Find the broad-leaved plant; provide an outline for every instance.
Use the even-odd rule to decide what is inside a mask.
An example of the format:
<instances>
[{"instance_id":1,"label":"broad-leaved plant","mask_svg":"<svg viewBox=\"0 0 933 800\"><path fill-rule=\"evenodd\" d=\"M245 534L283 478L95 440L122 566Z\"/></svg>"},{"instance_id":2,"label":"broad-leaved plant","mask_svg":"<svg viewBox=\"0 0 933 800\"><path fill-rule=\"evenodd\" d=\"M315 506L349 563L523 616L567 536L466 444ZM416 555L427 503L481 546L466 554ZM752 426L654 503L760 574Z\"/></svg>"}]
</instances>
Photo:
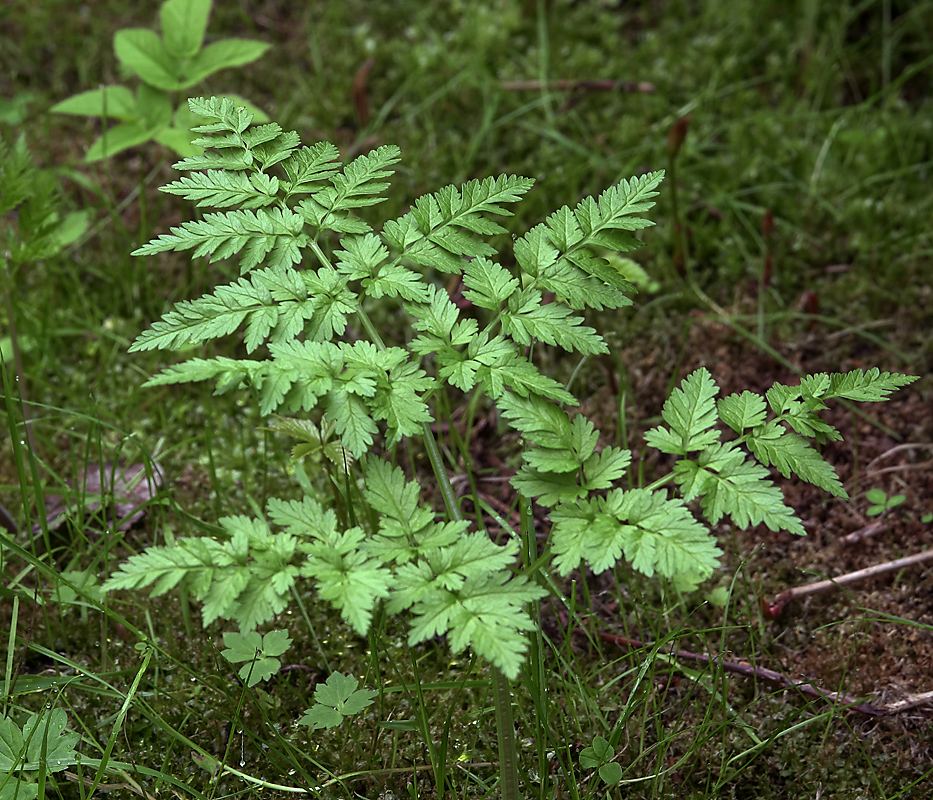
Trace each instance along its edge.
<instances>
[{"instance_id":1,"label":"broad-leaved plant","mask_svg":"<svg viewBox=\"0 0 933 800\"><path fill-rule=\"evenodd\" d=\"M522 666L531 621L526 606L545 594L535 575L516 567L517 540L496 542L461 516L432 432L434 394L449 389L482 393L523 441L523 464L511 481L516 491L550 510L549 548L524 563L565 576L584 564L599 573L625 558L640 572L694 587L713 573L721 553L708 527L723 520L804 534L803 526L769 476L768 466L811 482L837 496L846 495L835 473L812 445L840 437L819 415L829 400L879 401L914 378L875 370L806 377L796 386L775 385L763 396L747 391L717 399L718 385L704 368L687 377L663 407L663 423L646 434L647 444L677 458L672 472L646 487L621 486L631 452L602 444L594 424L574 409L578 402L568 388L540 371L534 355L543 344L587 357L608 352L605 340L583 318L587 309L617 309L630 305L631 284L599 253L632 251L663 174L655 171L618 184L572 208L564 207L512 242L511 252L497 252L486 239L507 232L497 221L533 187L530 179L507 175L450 186L418 199L408 212L376 229L359 212L380 202L400 153L386 145L343 165L333 144L301 145L297 135L274 124L251 126L252 114L225 98L191 100L191 111L206 120L195 143L208 149L175 165L189 173L162 190L219 210L176 227L135 251L141 257L179 249L220 260L239 255L241 277L199 299L182 302L138 338L131 350L179 350L242 331L250 358L189 358L147 381L152 386L213 379L219 394L247 386L255 392L263 415L292 415L308 443L327 430L351 458L330 458L331 468L355 471L336 480L346 507L317 496L269 500L265 517L231 516L220 520L225 536L179 539L171 546L154 546L127 561L104 585L106 590L151 588L160 594L184 583L203 604L203 622L233 618L247 633L285 609L295 584L310 582L359 635L368 633L378 603L390 614L407 614L411 644L445 634L456 652L469 646L512 679ZM423 488L389 460L392 446L418 436L431 461L446 505L444 514L426 504ZM388 302L407 323L377 331L369 311ZM437 274L460 275L467 303L454 303Z\"/></svg>"},{"instance_id":2,"label":"broad-leaved plant","mask_svg":"<svg viewBox=\"0 0 933 800\"><path fill-rule=\"evenodd\" d=\"M143 28L122 29L114 35L114 50L121 67L142 81L136 92L122 85L105 86L80 93L53 106L51 110L58 113L101 118L104 124L116 120L88 149L84 160L91 162L104 159L148 141L156 141L184 157L200 151L192 142L190 128L198 123L191 114L186 103L173 104L172 93L185 92L218 71L251 63L262 56L269 48L269 44L240 38L226 38L205 45L204 40L212 4L211 0L165 0L160 9L162 36ZM239 101L260 117L265 116L243 99Z\"/></svg>"}]
</instances>

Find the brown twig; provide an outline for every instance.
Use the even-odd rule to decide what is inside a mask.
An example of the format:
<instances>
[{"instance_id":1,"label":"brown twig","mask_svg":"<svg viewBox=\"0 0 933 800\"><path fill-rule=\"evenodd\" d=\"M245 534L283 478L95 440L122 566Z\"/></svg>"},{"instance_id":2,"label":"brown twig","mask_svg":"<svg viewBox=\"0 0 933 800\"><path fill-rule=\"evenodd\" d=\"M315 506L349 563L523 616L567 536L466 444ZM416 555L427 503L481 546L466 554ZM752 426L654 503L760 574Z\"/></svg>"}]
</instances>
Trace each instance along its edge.
<instances>
[{"instance_id":1,"label":"brown twig","mask_svg":"<svg viewBox=\"0 0 933 800\"><path fill-rule=\"evenodd\" d=\"M837 545L845 547L856 544L886 530L887 524L885 521L879 520L850 533L837 539Z\"/></svg>"},{"instance_id":2,"label":"brown twig","mask_svg":"<svg viewBox=\"0 0 933 800\"><path fill-rule=\"evenodd\" d=\"M837 577L820 581L786 590L777 595L771 604L764 606L763 611L767 618L773 619L780 615L793 600L846 585L928 561L933 559L933 549L914 554L914 555L875 565Z\"/></svg>"},{"instance_id":3,"label":"brown twig","mask_svg":"<svg viewBox=\"0 0 933 800\"><path fill-rule=\"evenodd\" d=\"M369 105L368 76L375 62L374 57L369 57L355 74L352 87L352 95L358 123L360 129L364 128L368 125L369 119Z\"/></svg>"},{"instance_id":4,"label":"brown twig","mask_svg":"<svg viewBox=\"0 0 933 800\"><path fill-rule=\"evenodd\" d=\"M864 714L875 716L881 716L889 713L885 707L880 709L852 696L823 690L808 682L795 681L779 672L745 663L730 662L718 657L711 657L689 651L672 649L663 654L680 660L691 661L707 665L715 662L726 671L779 684L789 689L795 689L806 695L825 700L835 705L841 705ZM638 640L606 633L599 633L602 640L622 647L641 648L651 647L651 645Z\"/></svg>"}]
</instances>

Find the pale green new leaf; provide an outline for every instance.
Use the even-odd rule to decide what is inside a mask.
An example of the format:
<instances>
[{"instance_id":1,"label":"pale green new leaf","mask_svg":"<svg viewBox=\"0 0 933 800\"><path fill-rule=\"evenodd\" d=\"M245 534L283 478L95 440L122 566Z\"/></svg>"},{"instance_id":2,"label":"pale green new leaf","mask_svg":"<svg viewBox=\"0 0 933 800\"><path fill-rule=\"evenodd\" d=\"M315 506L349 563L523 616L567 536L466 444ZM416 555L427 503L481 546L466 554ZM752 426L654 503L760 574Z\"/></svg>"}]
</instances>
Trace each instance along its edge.
<instances>
[{"instance_id":1,"label":"pale green new leaf","mask_svg":"<svg viewBox=\"0 0 933 800\"><path fill-rule=\"evenodd\" d=\"M800 436L787 430L775 422L770 422L754 430L747 440L747 446L760 462L766 466L774 465L785 478L794 474L838 497L848 497L834 469Z\"/></svg>"},{"instance_id":2,"label":"pale green new leaf","mask_svg":"<svg viewBox=\"0 0 933 800\"><path fill-rule=\"evenodd\" d=\"M542 297L539 291L532 289L513 294L509 298L507 309L503 311L501 318L503 330L521 344L527 346L535 339L553 345L557 345L571 352L576 351L586 355L608 353L608 349L602 337L593 329L583 324L583 318L573 316L568 308L556 303L541 304Z\"/></svg>"},{"instance_id":3,"label":"pale green new leaf","mask_svg":"<svg viewBox=\"0 0 933 800\"><path fill-rule=\"evenodd\" d=\"M704 451L697 462L684 459L674 465L674 479L681 486L685 502L700 496L704 514L711 524L717 524L724 514L728 514L739 527L743 528L764 523L773 531L784 530L800 535L805 535L802 523L785 503L780 489L772 483L766 469L760 465L746 460L742 452L732 445L717 445Z\"/></svg>"},{"instance_id":4,"label":"pale green new leaf","mask_svg":"<svg viewBox=\"0 0 933 800\"><path fill-rule=\"evenodd\" d=\"M540 587L521 578L511 578L507 571L500 570L468 578L456 591L436 587L414 605L413 612L415 616L409 636L409 643L413 645L433 636L447 634L452 650L457 653L468 647L497 667L510 679L517 678L528 645L524 633L535 628L525 609L525 605L544 596L546 592Z\"/></svg>"},{"instance_id":5,"label":"pale green new leaf","mask_svg":"<svg viewBox=\"0 0 933 800\"><path fill-rule=\"evenodd\" d=\"M149 255L167 251L194 250L192 257L209 256L215 260L227 258L243 251L241 259L241 274L249 272L267 258L269 267L287 267L301 262L301 250L308 242L308 236L303 231L304 219L293 211L277 209L239 210L207 214L202 220L187 222L171 229L171 234L163 234L131 253L138 256Z\"/></svg>"},{"instance_id":6,"label":"pale green new leaf","mask_svg":"<svg viewBox=\"0 0 933 800\"><path fill-rule=\"evenodd\" d=\"M740 394L735 394L725 397L718 401L717 405L720 418L735 431L740 434L747 428L757 427L765 422L766 406L764 399L759 395L749 391L745 391Z\"/></svg>"},{"instance_id":7,"label":"pale green new leaf","mask_svg":"<svg viewBox=\"0 0 933 800\"><path fill-rule=\"evenodd\" d=\"M267 176L263 173L255 173L249 176L245 173L216 170L209 170L205 172L197 172L160 188L163 192L181 196L187 199L197 201L198 207L211 206L217 208L236 206L246 209L264 207L276 202L278 197L279 183L277 178Z\"/></svg>"},{"instance_id":8,"label":"pale green new leaf","mask_svg":"<svg viewBox=\"0 0 933 800\"><path fill-rule=\"evenodd\" d=\"M681 500L665 498L662 493L641 489L626 491L614 489L603 498L559 505L551 511L553 551L559 573L566 576L584 558L596 572L607 570L624 554L634 567L650 578L657 572L668 579L683 574L699 581L708 577L716 567L721 552L705 527L696 521Z\"/></svg>"},{"instance_id":9,"label":"pale green new leaf","mask_svg":"<svg viewBox=\"0 0 933 800\"><path fill-rule=\"evenodd\" d=\"M881 372L877 367L864 372L859 369L848 373L831 375L824 397L829 398L843 398L856 401L868 401L875 402L887 400L890 393L917 380L919 376L914 376L885 372Z\"/></svg>"},{"instance_id":10,"label":"pale green new leaf","mask_svg":"<svg viewBox=\"0 0 933 800\"><path fill-rule=\"evenodd\" d=\"M662 417L670 428L658 427L645 433L645 442L663 452L683 456L690 451L700 450L718 441L719 433L713 427L717 419L716 406L714 400L718 388L705 368L700 368L685 379L679 389L675 389L663 406Z\"/></svg>"},{"instance_id":11,"label":"pale green new leaf","mask_svg":"<svg viewBox=\"0 0 933 800\"><path fill-rule=\"evenodd\" d=\"M361 548L365 536L360 528L352 528L342 533L322 530L316 541L303 547L308 556L306 563L301 567L301 573L316 580L318 595L332 604L359 635L366 635L372 619L372 610L376 601L388 597L393 581L391 572L375 559L369 558Z\"/></svg>"}]
</instances>

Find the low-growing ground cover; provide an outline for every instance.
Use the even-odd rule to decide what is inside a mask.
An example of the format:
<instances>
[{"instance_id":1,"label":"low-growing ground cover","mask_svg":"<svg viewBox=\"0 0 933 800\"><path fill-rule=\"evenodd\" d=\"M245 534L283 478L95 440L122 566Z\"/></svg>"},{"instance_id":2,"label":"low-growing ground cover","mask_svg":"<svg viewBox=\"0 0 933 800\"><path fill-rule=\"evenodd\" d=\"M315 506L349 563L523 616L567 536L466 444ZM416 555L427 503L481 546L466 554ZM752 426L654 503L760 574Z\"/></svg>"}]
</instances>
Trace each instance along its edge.
<instances>
[{"instance_id":1,"label":"low-growing ground cover","mask_svg":"<svg viewBox=\"0 0 933 800\"><path fill-rule=\"evenodd\" d=\"M875 368L922 376L883 405L830 411L845 440L822 448L854 500L842 502L794 480L780 482L809 535L716 529L725 567L700 593L685 596L624 566L562 587L579 609L545 603L538 679L552 691L515 695L526 796L749 796L924 797L930 792L929 714L922 706L881 716L839 706L864 700L886 707L930 689L929 565L799 600L772 621L761 610L792 586L918 552L929 545L931 420L929 276L929 4L813 7L799 20L776 6L545 4L412 5L407 9L317 3L300 12L271 3L214 9L210 31L266 40L274 51L242 72L221 73L202 93L237 91L308 141L333 140L347 157L397 142L404 156L389 201L373 211L379 221L400 215L418 196L450 183L503 172L533 176L537 185L508 227L519 236L549 213L632 174L664 168L677 188L677 211L665 184L637 261L635 306L590 317L612 351L582 364L553 358L544 371L572 384L585 413L612 442L633 449L632 485L644 485L671 468L641 440L679 380L704 365L726 394L792 382L795 374ZM295 640L273 682L245 688L222 653L224 625L200 629L200 608L183 596L99 595L109 612L77 603L57 576L107 578L128 555L169 537L212 534L220 517L251 512L297 486L287 440L270 430L246 395L212 396L205 386L140 389L165 358L126 352L137 335L172 306L235 277L236 263L130 258L129 252L199 212L154 189L177 178L171 153L150 146L91 168L77 162L100 130L44 112L71 94L119 79L107 49L118 27L152 26L156 17L97 6L85 15L48 3L1 12L9 35L2 66L6 142L25 129L36 161L59 172L63 212L92 208L91 229L63 251L8 272L6 321L15 318L23 353L22 381L7 364L6 413L12 441L0 458L1 501L24 531L36 522L36 494L73 494L64 483L105 462L158 463L166 478L144 520L127 530L80 513L75 523L20 536L4 553L7 619L5 709L20 727L46 704L65 711L84 761L52 774L46 792L78 793L77 780L203 795L313 787L325 796L434 795L441 764L454 794L484 796L500 773L486 672L438 639L408 649L403 626L390 621L379 645L352 635L324 605L308 604L320 642L291 614L280 622ZM520 446L488 411L470 417L465 405L451 407L445 426L466 439L490 526L521 523L510 484ZM333 730L294 727L332 671L354 676L379 693L374 704ZM779 672L844 696L837 705L725 669L719 658ZM846 547L836 540L874 522L866 492L874 487L907 500L884 511L882 528ZM626 788L609 790L598 769L605 754L597 735L610 744ZM631 81L646 86L549 88L556 81ZM431 469L414 451L405 469L430 487ZM711 664L668 656L671 647L713 657ZM123 765L98 776L91 760L103 756ZM31 440L20 418L19 396L29 401ZM215 355L243 356L243 346L218 344ZM142 654L134 646L145 638L158 647Z\"/></svg>"}]
</instances>

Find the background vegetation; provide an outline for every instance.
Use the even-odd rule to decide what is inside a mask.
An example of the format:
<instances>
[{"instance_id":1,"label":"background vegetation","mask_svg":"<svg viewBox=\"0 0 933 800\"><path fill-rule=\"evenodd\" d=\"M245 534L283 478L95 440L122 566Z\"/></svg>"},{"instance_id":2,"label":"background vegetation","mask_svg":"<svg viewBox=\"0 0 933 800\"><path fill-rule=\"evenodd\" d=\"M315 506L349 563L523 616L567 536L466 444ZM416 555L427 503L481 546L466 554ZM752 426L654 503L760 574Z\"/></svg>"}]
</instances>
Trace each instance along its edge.
<instances>
[{"instance_id":1,"label":"background vegetation","mask_svg":"<svg viewBox=\"0 0 933 800\"><path fill-rule=\"evenodd\" d=\"M615 347L611 357L585 364L586 413L636 452L675 380L704 364L727 392L788 381L794 373L875 366L923 376L869 419L840 411L846 445L827 449L854 500L846 505L789 484L786 496L809 526L809 539L723 530L725 608L684 597L621 566L609 580L577 580L588 617L546 612L550 727L535 725L541 710L519 696L518 723L528 797L928 797L933 791L929 711L875 717L725 672L719 664L682 663L664 654L670 646L778 669L843 694L892 701L933 688L933 615L929 566L797 608L775 622L764 619L758 602L808 579L914 552L931 543L932 331L933 4L926 2L508 2L217 2L208 37L243 36L273 45L257 63L210 77L196 94L242 94L305 141L332 140L347 157L388 142L404 153L390 200L375 211L384 220L439 186L505 172L533 177L537 186L508 226L521 233L555 209L631 175L669 169L638 264L645 271L635 306L593 320ZM109 596L106 614L70 595L56 576L69 570L92 586L130 553L286 492L293 479L286 440L269 432L245 396L212 397L208 385L139 389L165 362L162 353L126 353L132 339L171 306L235 275L236 263L190 263L183 254L131 259L129 251L197 212L155 189L176 178L171 151L147 144L88 167L83 152L100 134L99 122L52 115L48 108L75 93L122 80L110 43L119 28L157 26L158 3L6 3L0 11L0 132L8 146L25 130L30 151L59 187L61 214L87 212L90 228L62 250L6 271L0 326L8 439L0 447L0 498L22 533L3 554L4 710L22 724L28 710L63 708L89 759L106 753L122 766L103 780L116 792L283 795L254 781L297 787L327 784L321 796L436 796L437 763L444 762L454 796L486 796L495 782L497 757L483 673L438 643L413 652L440 756L412 731L419 699L398 689L414 682L401 633L381 661L323 609L313 609L329 664L300 635L275 682L246 690L220 655L222 625L202 630L197 608L178 597ZM78 502L71 523L52 529L39 515L48 495L84 495L77 477L91 465L119 461L159 466L166 480L142 521L125 533ZM366 714L332 731L310 731L293 725L332 668L384 690ZM905 494L879 537L853 551L836 548L833 540L867 524L868 489ZM611 790L578 756L599 735L613 740L626 783ZM477 465L495 479L514 466L492 437L478 437ZM74 766L51 777L48 793L84 797L90 773ZM9 332L13 320L23 352L23 380L15 380ZM601 631L657 644L625 650L600 639ZM134 627L159 645L142 662ZM635 480L664 467L642 458L634 467ZM5 238L21 223L14 212L0 220ZM576 364L557 362L553 374L568 380ZM217 758L254 780L215 770Z\"/></svg>"}]
</instances>

